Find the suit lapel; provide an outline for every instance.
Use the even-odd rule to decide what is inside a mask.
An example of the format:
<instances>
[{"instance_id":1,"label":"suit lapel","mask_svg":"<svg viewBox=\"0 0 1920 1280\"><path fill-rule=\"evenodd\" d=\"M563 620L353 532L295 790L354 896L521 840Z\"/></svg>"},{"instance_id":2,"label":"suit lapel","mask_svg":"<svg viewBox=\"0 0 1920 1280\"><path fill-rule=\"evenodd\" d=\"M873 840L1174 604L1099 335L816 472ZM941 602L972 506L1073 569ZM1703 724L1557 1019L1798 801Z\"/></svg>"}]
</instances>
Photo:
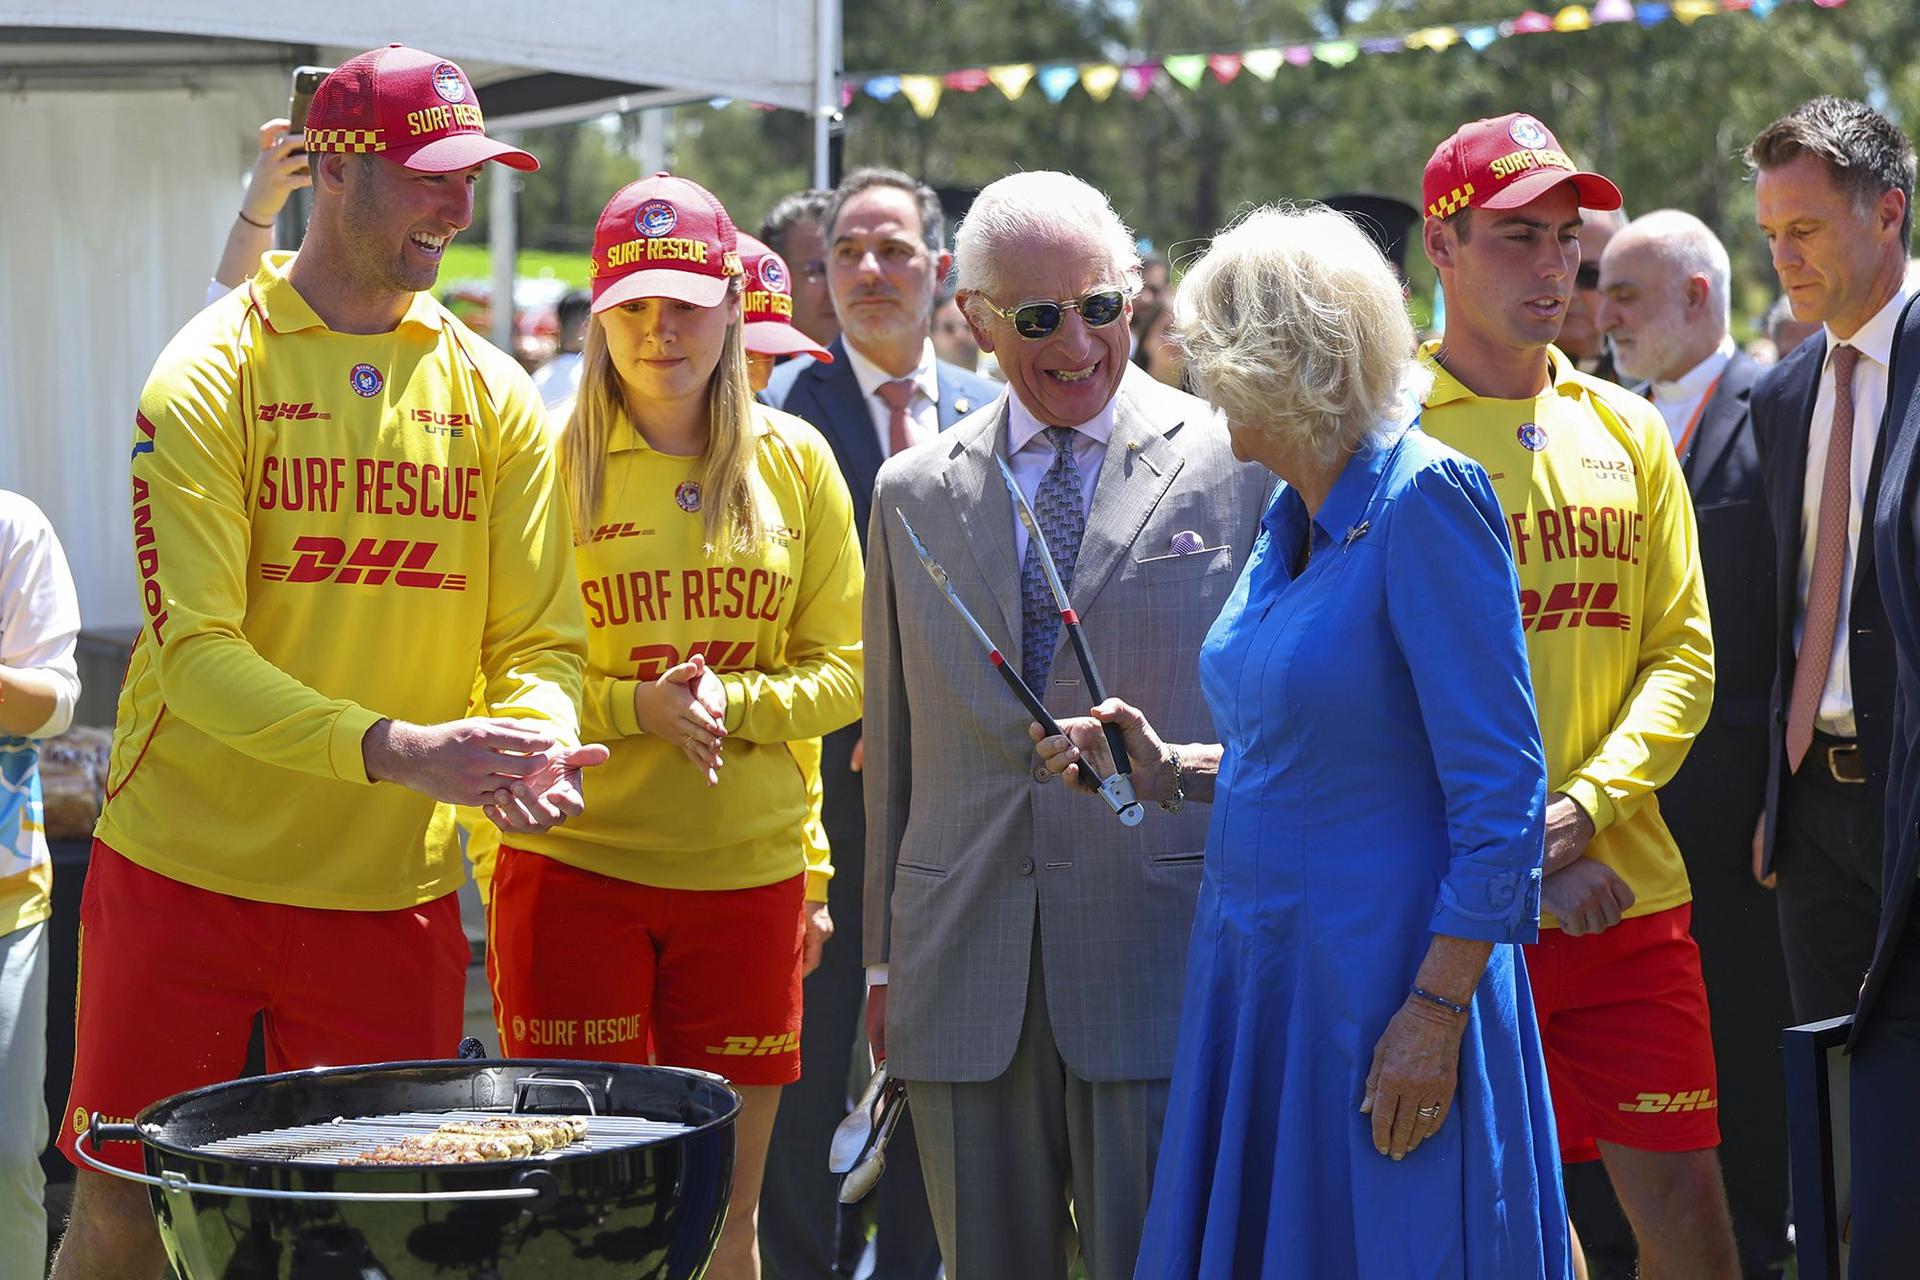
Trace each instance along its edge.
<instances>
[{"instance_id":1,"label":"suit lapel","mask_svg":"<svg viewBox=\"0 0 1920 1280\"><path fill-rule=\"evenodd\" d=\"M1735 444L1739 426L1745 414L1752 383L1741 363L1746 358L1737 353L1726 367L1702 415L1695 439L1682 466L1690 491L1697 495L1705 491L1707 482Z\"/></svg>"},{"instance_id":2,"label":"suit lapel","mask_svg":"<svg viewBox=\"0 0 1920 1280\"><path fill-rule=\"evenodd\" d=\"M816 364L805 374L823 419L830 422L850 486L858 492L871 493L882 458L872 419L845 351L843 339L836 339L831 349L835 357L833 364Z\"/></svg>"},{"instance_id":3,"label":"suit lapel","mask_svg":"<svg viewBox=\"0 0 1920 1280\"><path fill-rule=\"evenodd\" d=\"M936 366L939 395L937 407L939 430L945 432L962 418L987 404L969 395L949 376L949 366L944 362L939 362Z\"/></svg>"},{"instance_id":4,"label":"suit lapel","mask_svg":"<svg viewBox=\"0 0 1920 1280\"><path fill-rule=\"evenodd\" d=\"M984 417L951 447L942 477L967 540L970 554L1001 610L1007 641L1004 652L1018 656L1021 643L1020 569L1015 550L1012 501L993 457L1004 436L1007 405L1003 396L997 411ZM938 558L944 553L938 547L929 547Z\"/></svg>"},{"instance_id":5,"label":"suit lapel","mask_svg":"<svg viewBox=\"0 0 1920 1280\"><path fill-rule=\"evenodd\" d=\"M1165 438L1180 422L1159 429L1138 409L1124 382L1115 406L1115 422L1096 487L1070 594L1077 612L1085 613L1133 546L1152 511L1167 491L1184 463L1183 455Z\"/></svg>"}]
</instances>

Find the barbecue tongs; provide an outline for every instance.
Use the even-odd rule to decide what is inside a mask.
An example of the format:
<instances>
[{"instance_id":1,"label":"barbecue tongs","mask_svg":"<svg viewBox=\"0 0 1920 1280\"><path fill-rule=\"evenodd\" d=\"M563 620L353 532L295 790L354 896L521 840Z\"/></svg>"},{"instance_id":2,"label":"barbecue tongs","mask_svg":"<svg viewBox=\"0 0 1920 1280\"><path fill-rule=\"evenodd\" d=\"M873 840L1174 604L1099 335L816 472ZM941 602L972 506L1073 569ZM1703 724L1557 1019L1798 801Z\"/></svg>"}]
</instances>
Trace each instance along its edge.
<instances>
[{"instance_id":1,"label":"barbecue tongs","mask_svg":"<svg viewBox=\"0 0 1920 1280\"><path fill-rule=\"evenodd\" d=\"M885 1167L885 1151L906 1108L904 1082L891 1080L884 1062L876 1067L855 1109L837 1126L830 1149L829 1171L845 1175L837 1198L841 1204L854 1204L866 1196L877 1183Z\"/></svg>"},{"instance_id":2,"label":"barbecue tongs","mask_svg":"<svg viewBox=\"0 0 1920 1280\"><path fill-rule=\"evenodd\" d=\"M935 559L897 506L895 512L922 566L987 653L990 663L1049 737L1062 734L1059 725L958 596L944 568ZM1037 539L1045 569L1089 684L1089 691L1096 703L1104 698L1092 659L1045 544L1032 515L1002 462L1001 464L1031 538ZM1104 726L1117 771L1095 788L1125 827L1137 826L1145 814L1132 789L1129 762L1119 730L1113 725Z\"/></svg>"}]
</instances>

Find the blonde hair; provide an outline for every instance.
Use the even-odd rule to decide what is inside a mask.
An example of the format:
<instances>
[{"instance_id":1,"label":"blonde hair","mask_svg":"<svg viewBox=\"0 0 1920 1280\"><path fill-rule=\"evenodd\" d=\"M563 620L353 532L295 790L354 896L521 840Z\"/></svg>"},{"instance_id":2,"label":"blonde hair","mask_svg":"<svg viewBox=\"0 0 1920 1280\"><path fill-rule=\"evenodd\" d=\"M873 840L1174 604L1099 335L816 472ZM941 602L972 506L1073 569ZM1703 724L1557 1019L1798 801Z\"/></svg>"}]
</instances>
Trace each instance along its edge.
<instances>
[{"instance_id":1,"label":"blonde hair","mask_svg":"<svg viewBox=\"0 0 1920 1280\"><path fill-rule=\"evenodd\" d=\"M704 494L701 513L707 555L751 554L765 545L768 529L753 471L758 430L740 319L728 325L720 359L708 383L708 439L694 472ZM613 365L600 315L591 315L584 340L580 383L572 413L560 441L560 468L571 505L576 545L585 541L594 527L603 493L609 442L613 428L625 412L618 372ZM729 297L737 296L741 286L738 276L731 281Z\"/></svg>"},{"instance_id":2,"label":"blonde hair","mask_svg":"<svg viewBox=\"0 0 1920 1280\"><path fill-rule=\"evenodd\" d=\"M1358 449L1416 381L1415 338L1397 276L1361 231L1346 216L1322 207L1264 206L1233 222L1188 271L1175 300L1175 325L1195 386L1236 425L1283 436L1287 447L1329 463Z\"/></svg>"}]
</instances>

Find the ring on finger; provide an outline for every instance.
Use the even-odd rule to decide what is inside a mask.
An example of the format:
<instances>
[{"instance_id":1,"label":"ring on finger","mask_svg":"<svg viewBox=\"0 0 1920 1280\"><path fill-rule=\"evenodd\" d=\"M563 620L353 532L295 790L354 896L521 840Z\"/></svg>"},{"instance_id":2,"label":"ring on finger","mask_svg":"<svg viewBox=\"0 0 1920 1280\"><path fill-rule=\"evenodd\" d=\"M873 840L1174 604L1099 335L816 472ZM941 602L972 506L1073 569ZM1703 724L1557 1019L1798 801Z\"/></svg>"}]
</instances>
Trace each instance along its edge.
<instances>
[{"instance_id":1,"label":"ring on finger","mask_svg":"<svg viewBox=\"0 0 1920 1280\"><path fill-rule=\"evenodd\" d=\"M1442 1108L1438 1103L1416 1108L1416 1114L1423 1119L1432 1120L1439 1118Z\"/></svg>"}]
</instances>

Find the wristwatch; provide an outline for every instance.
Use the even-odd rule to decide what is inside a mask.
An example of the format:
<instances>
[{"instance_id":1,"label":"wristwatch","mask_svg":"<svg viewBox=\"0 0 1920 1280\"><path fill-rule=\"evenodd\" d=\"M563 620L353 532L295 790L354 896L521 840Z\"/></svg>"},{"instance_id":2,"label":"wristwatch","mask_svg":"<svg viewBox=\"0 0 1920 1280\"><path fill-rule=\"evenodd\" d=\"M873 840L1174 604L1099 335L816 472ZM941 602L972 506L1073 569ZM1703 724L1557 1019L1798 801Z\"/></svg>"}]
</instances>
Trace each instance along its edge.
<instances>
[{"instance_id":1,"label":"wristwatch","mask_svg":"<svg viewBox=\"0 0 1920 1280\"><path fill-rule=\"evenodd\" d=\"M1178 813L1182 811L1185 799L1183 762L1176 748L1169 744L1162 744L1165 755L1165 762L1173 769L1173 794L1170 798L1160 801L1160 808L1169 813Z\"/></svg>"}]
</instances>

